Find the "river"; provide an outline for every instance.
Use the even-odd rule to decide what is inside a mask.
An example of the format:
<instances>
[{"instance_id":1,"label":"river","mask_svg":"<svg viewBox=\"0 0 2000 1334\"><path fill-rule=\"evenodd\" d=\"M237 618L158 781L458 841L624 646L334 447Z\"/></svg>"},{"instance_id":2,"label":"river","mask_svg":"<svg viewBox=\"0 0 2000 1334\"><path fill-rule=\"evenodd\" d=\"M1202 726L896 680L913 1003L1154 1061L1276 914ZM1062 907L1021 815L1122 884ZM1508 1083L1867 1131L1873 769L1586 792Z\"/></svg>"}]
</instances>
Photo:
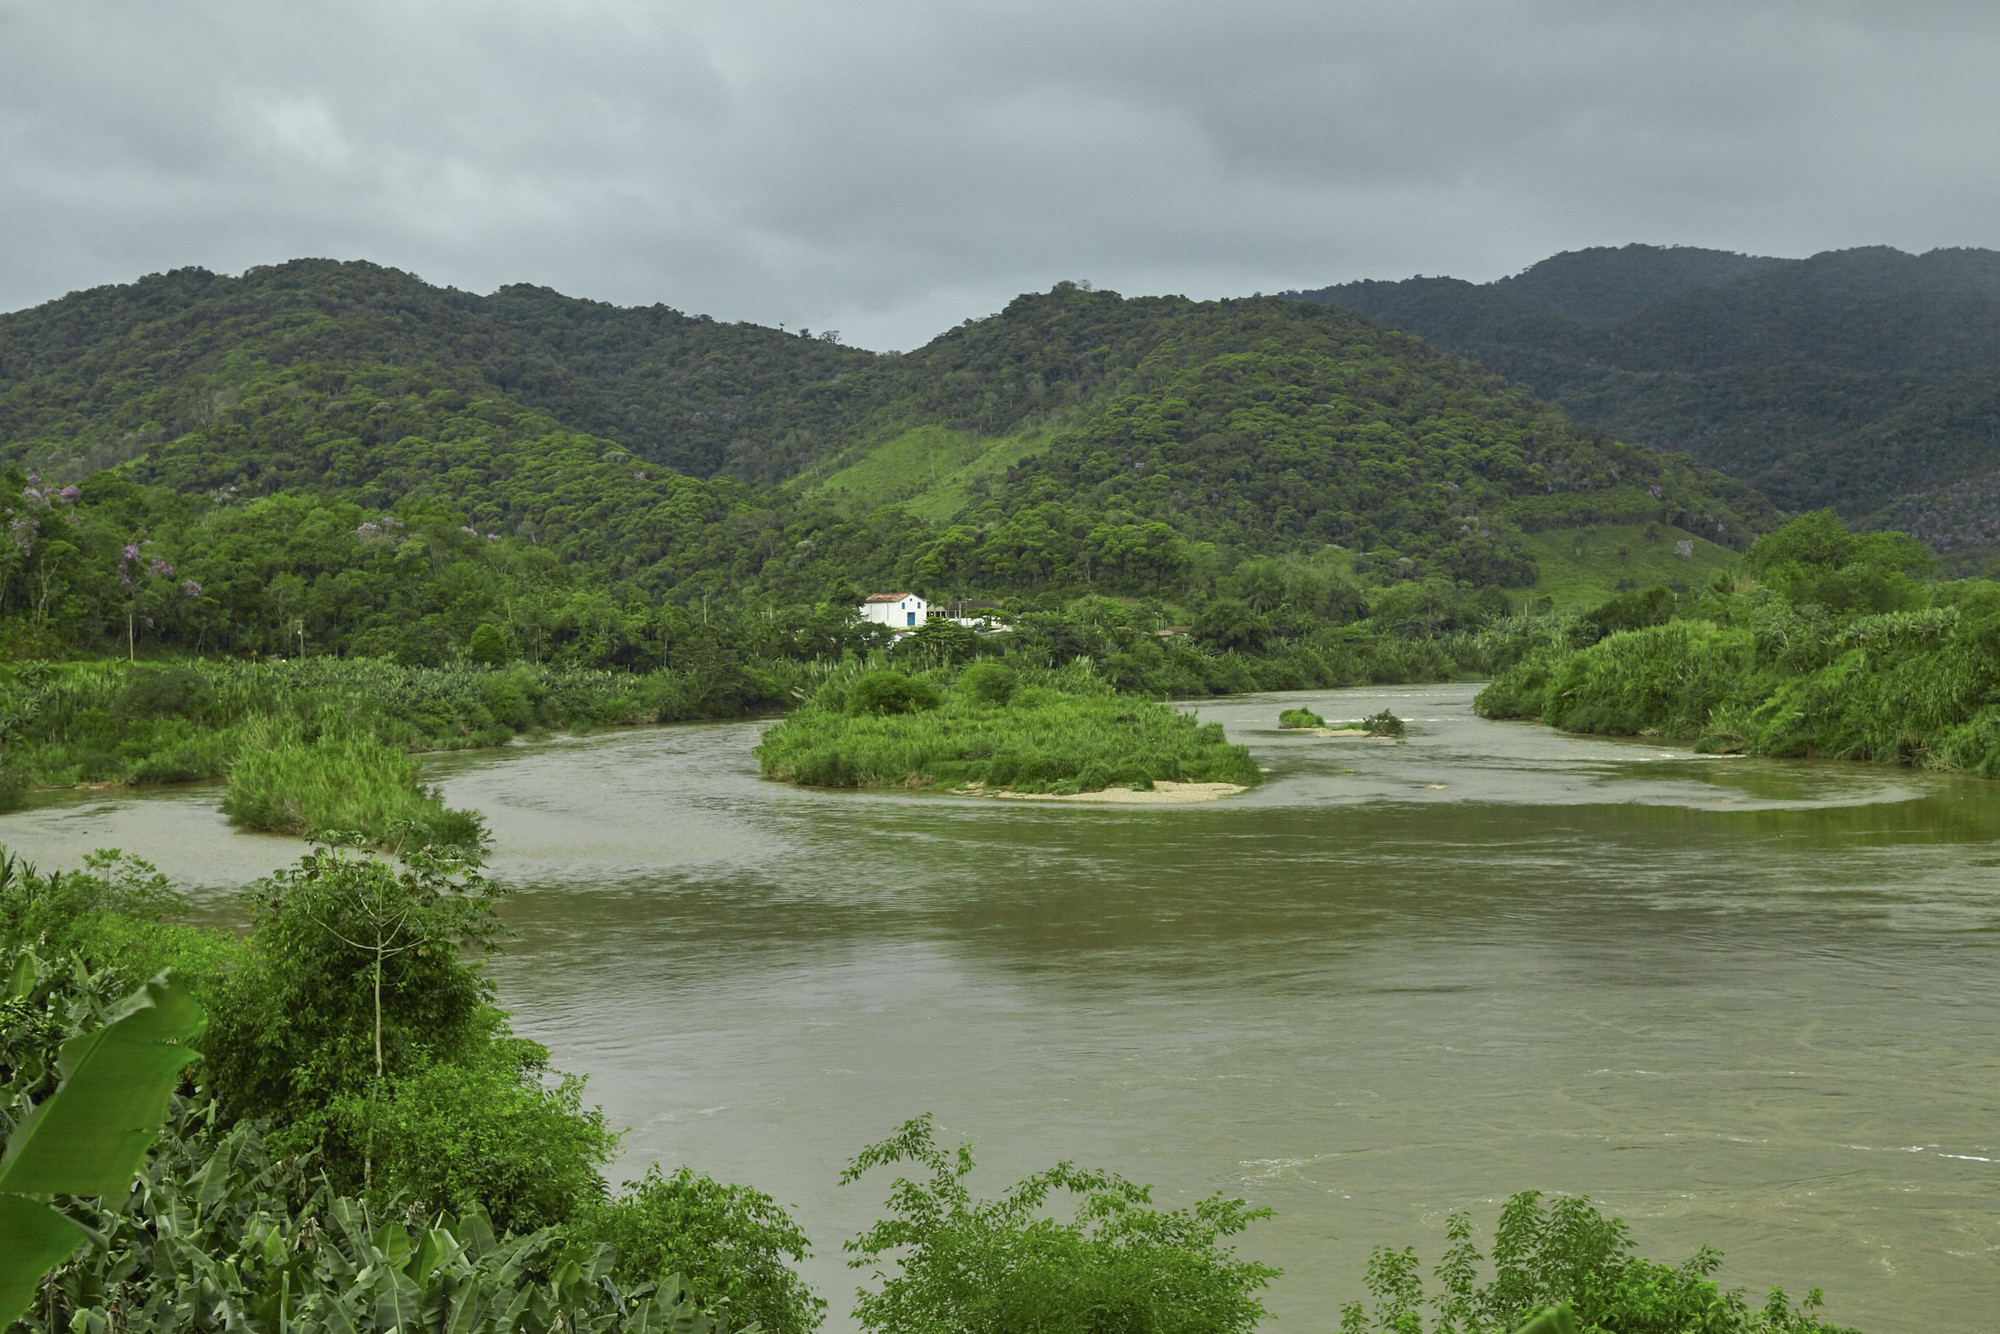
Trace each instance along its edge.
<instances>
[{"instance_id":1,"label":"river","mask_svg":"<svg viewBox=\"0 0 2000 1334\"><path fill-rule=\"evenodd\" d=\"M1330 1330L1378 1241L1438 1255L1448 1212L1472 1210L1484 1241L1503 1197L1524 1187L1588 1194L1630 1222L1643 1254L1676 1262L1704 1242L1724 1249L1730 1284L1827 1287L1830 1316L1880 1334L1993 1328L2000 1263L2000 784L1848 765L1700 758L1661 744L1583 739L1472 716L1469 685L1244 697L1201 706L1271 770L1261 789L1204 807L1139 808L800 791L759 781L750 753L758 722L647 729L438 758L448 801L487 813L516 938L495 972L505 1003L624 1127L624 1176L656 1159L755 1184L791 1207L820 1247L806 1271L843 1332L857 1276L844 1269L839 1245L879 1212L888 1176L835 1186L847 1158L919 1111L976 1145L987 1191L1064 1157L1154 1183L1167 1204L1225 1190L1278 1212L1242 1238L1243 1252L1286 1269L1268 1295L1281 1330ZM0 818L0 840L51 866L106 844L148 855L219 913L227 890L293 856L289 841L227 832L208 787L67 801ZM1405 744L1280 734L1276 712L1297 702L1339 719L1392 707L1413 729Z\"/></svg>"}]
</instances>

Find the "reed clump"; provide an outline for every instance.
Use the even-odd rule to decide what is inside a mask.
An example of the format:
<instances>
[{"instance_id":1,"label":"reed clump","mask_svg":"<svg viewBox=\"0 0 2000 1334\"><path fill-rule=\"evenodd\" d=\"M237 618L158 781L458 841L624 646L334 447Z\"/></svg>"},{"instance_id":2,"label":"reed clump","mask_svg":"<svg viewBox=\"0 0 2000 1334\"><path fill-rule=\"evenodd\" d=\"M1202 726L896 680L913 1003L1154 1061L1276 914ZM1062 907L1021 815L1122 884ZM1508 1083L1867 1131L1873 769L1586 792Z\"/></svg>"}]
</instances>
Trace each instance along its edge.
<instances>
[{"instance_id":1,"label":"reed clump","mask_svg":"<svg viewBox=\"0 0 2000 1334\"><path fill-rule=\"evenodd\" d=\"M222 810L231 823L247 829L318 836L353 836L373 845L422 845L474 849L485 844L484 820L475 812L447 809L437 788L423 784L416 759L372 736L305 738L265 734L231 766Z\"/></svg>"}]
</instances>

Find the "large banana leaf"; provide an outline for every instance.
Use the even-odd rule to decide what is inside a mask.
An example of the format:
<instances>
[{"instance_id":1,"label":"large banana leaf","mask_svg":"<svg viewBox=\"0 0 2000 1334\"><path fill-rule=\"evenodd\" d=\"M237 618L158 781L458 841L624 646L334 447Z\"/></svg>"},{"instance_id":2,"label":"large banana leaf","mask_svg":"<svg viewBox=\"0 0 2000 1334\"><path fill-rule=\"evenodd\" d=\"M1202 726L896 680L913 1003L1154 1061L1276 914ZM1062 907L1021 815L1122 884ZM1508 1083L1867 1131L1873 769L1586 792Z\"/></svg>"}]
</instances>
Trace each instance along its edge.
<instances>
[{"instance_id":1,"label":"large banana leaf","mask_svg":"<svg viewBox=\"0 0 2000 1334\"><path fill-rule=\"evenodd\" d=\"M101 1027L63 1043L58 1060L59 1088L15 1127L0 1161L0 1326L10 1323L26 1309L42 1276L84 1242L85 1233L38 1198L56 1195L115 1196L127 1191L157 1134L179 1073L197 1054L185 1043L203 1030L206 1016L190 995L162 977L153 980L114 1010Z\"/></svg>"}]
</instances>

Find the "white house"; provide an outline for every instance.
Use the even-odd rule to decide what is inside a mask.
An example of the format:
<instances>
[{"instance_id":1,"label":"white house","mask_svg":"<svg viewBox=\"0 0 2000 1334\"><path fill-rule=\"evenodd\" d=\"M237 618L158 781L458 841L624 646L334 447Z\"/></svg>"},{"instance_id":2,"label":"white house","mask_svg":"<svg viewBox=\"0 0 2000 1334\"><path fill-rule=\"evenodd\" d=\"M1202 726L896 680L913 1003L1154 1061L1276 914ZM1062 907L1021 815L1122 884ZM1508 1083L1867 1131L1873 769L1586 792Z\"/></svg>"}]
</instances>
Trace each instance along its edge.
<instances>
[{"instance_id":1,"label":"white house","mask_svg":"<svg viewBox=\"0 0 2000 1334\"><path fill-rule=\"evenodd\" d=\"M908 592L895 593L880 593L869 595L860 607L859 612L863 620L902 630L913 629L924 625L928 617L928 604L922 597Z\"/></svg>"}]
</instances>

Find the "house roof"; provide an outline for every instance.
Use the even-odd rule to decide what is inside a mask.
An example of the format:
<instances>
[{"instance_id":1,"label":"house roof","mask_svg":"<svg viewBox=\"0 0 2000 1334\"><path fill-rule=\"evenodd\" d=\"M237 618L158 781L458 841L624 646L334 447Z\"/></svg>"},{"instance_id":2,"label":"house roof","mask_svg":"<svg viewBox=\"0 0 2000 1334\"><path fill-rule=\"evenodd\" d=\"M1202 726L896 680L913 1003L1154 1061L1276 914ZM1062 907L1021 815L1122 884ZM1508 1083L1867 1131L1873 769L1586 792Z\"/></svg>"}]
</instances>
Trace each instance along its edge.
<instances>
[{"instance_id":1,"label":"house roof","mask_svg":"<svg viewBox=\"0 0 2000 1334\"><path fill-rule=\"evenodd\" d=\"M878 593L869 595L864 599L864 603L881 603L898 602L915 596L914 594L906 592L896 593Z\"/></svg>"}]
</instances>

